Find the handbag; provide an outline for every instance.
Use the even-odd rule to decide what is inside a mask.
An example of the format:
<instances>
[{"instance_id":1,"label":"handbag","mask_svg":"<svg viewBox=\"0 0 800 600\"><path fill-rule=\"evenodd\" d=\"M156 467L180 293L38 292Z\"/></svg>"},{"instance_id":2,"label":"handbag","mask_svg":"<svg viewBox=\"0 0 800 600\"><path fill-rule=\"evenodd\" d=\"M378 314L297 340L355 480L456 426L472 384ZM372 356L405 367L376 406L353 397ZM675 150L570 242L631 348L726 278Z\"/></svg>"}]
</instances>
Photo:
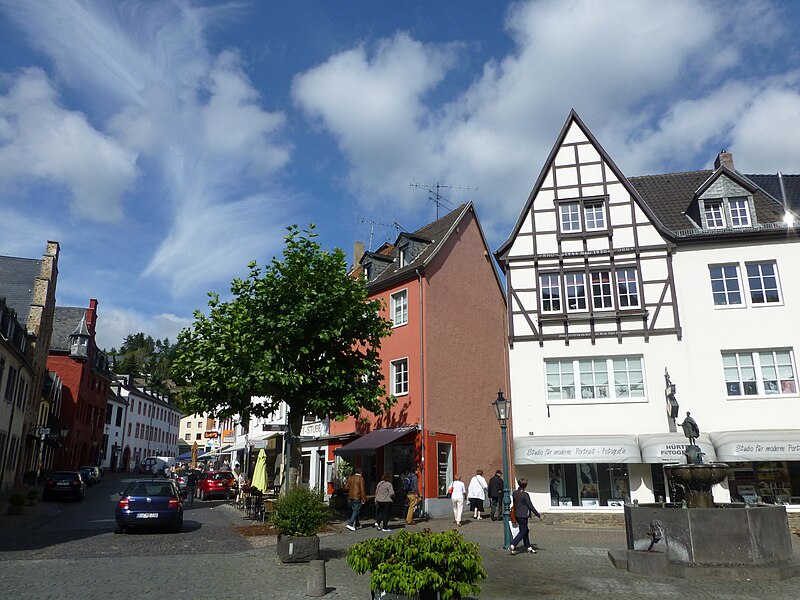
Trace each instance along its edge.
<instances>
[{"instance_id":1,"label":"handbag","mask_svg":"<svg viewBox=\"0 0 800 600\"><path fill-rule=\"evenodd\" d=\"M448 489L446 496L447 498L451 498L452 496L453 488L452 484Z\"/></svg>"},{"instance_id":2,"label":"handbag","mask_svg":"<svg viewBox=\"0 0 800 600\"><path fill-rule=\"evenodd\" d=\"M515 506L511 506L510 513L510 522L512 523L516 523L517 521L516 519Z\"/></svg>"}]
</instances>

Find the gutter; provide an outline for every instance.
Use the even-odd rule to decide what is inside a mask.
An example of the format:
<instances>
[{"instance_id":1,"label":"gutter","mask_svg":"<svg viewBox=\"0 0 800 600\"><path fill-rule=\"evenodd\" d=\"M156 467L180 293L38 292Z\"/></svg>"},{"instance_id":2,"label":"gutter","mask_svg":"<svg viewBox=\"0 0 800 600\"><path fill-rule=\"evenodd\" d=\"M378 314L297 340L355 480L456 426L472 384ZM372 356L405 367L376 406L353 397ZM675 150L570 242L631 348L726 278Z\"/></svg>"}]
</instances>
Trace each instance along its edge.
<instances>
[{"instance_id":1,"label":"gutter","mask_svg":"<svg viewBox=\"0 0 800 600\"><path fill-rule=\"evenodd\" d=\"M425 379L424 352L424 339L423 335L424 331L423 320L423 290L422 275L418 267L415 270L418 280L419 308L419 326L420 348L420 381L421 391L420 414L421 440L421 466L422 476L421 493L423 501L423 509L424 511L426 501L425 490L426 473L425 468Z\"/></svg>"}]
</instances>

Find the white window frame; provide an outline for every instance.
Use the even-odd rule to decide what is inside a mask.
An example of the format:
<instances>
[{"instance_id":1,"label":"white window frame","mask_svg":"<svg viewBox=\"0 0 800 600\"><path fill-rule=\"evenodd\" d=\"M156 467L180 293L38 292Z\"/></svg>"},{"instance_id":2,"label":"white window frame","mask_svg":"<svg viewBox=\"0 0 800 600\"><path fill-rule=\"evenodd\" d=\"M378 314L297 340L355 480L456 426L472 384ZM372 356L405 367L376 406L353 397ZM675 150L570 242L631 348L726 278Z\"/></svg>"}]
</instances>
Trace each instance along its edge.
<instances>
[{"instance_id":1,"label":"white window frame","mask_svg":"<svg viewBox=\"0 0 800 600\"><path fill-rule=\"evenodd\" d=\"M409 252L410 248L407 244L398 248L398 267L402 268L408 265L410 261L409 260Z\"/></svg>"},{"instance_id":2,"label":"white window frame","mask_svg":"<svg viewBox=\"0 0 800 600\"><path fill-rule=\"evenodd\" d=\"M592 307L596 310L608 310L613 309L614 305L612 290L611 271L594 271L590 273L591 287Z\"/></svg>"},{"instance_id":3,"label":"white window frame","mask_svg":"<svg viewBox=\"0 0 800 600\"><path fill-rule=\"evenodd\" d=\"M394 327L406 325L408 321L408 290L404 289L390 295L391 303L391 319Z\"/></svg>"},{"instance_id":4,"label":"white window frame","mask_svg":"<svg viewBox=\"0 0 800 600\"><path fill-rule=\"evenodd\" d=\"M544 361L545 377L545 396L548 404L581 404L634 403L647 402L647 393L645 379L644 361L642 355L623 355L617 356L583 357L578 358L548 359Z\"/></svg>"},{"instance_id":5,"label":"white window frame","mask_svg":"<svg viewBox=\"0 0 800 600\"><path fill-rule=\"evenodd\" d=\"M724 202L722 198L716 199L704 200L704 214L707 229L723 229L726 227Z\"/></svg>"},{"instance_id":6,"label":"white window frame","mask_svg":"<svg viewBox=\"0 0 800 600\"><path fill-rule=\"evenodd\" d=\"M408 394L409 384L409 380L408 357L391 361L391 374L390 372L392 395L395 396L403 396Z\"/></svg>"},{"instance_id":7,"label":"white window frame","mask_svg":"<svg viewBox=\"0 0 800 600\"><path fill-rule=\"evenodd\" d=\"M726 263L724 264L712 264L708 265L709 275L709 280L711 285L712 301L715 308L745 307L745 293L741 278L741 271L739 263ZM715 282L719 282L720 290L715 290L714 287ZM731 268L735 271L733 275L724 271ZM718 303L717 298L722 295L724 302ZM736 294L740 297L737 303L732 296ZM718 276L715 276L713 269L720 269ZM734 283L737 289L733 289Z\"/></svg>"},{"instance_id":8,"label":"white window frame","mask_svg":"<svg viewBox=\"0 0 800 600\"><path fill-rule=\"evenodd\" d=\"M620 267L615 270L616 283L618 296L619 308L624 309L637 308L641 307L641 291L639 283L638 270L634 267ZM632 293L631 286L634 288Z\"/></svg>"},{"instance_id":9,"label":"white window frame","mask_svg":"<svg viewBox=\"0 0 800 600\"><path fill-rule=\"evenodd\" d=\"M755 306L781 305L783 301L777 264L773 259L768 261L757 261L745 262L745 271L747 279L747 283L749 300L750 305ZM773 273L766 276L761 268L765 266L771 266ZM763 295L764 300L760 301L756 301L753 296L754 292L759 293ZM766 280L771 277L774 277L774 287L768 286ZM774 300L768 300L769 292L773 292L777 295ZM751 267L758 267L758 273L751 275ZM753 282L758 282L760 287L753 287Z\"/></svg>"},{"instance_id":10,"label":"white window frame","mask_svg":"<svg viewBox=\"0 0 800 600\"><path fill-rule=\"evenodd\" d=\"M782 397L798 397L797 372L792 348L767 349L727 351L721 353L726 394L729 400L748 399L763 397L767 398Z\"/></svg>"},{"instance_id":11,"label":"white window frame","mask_svg":"<svg viewBox=\"0 0 800 600\"><path fill-rule=\"evenodd\" d=\"M606 229L605 216L605 206L603 200L589 200L584 202L583 207L583 211L584 229L587 231L598 231Z\"/></svg>"},{"instance_id":12,"label":"white window frame","mask_svg":"<svg viewBox=\"0 0 800 600\"><path fill-rule=\"evenodd\" d=\"M584 312L588 310L588 296L586 286L586 280L585 273L581 271L564 272L565 292L565 306L569 312ZM575 302L575 308L570 305L573 298ZM578 290L582 290L581 294ZM580 305L582 301L583 306Z\"/></svg>"},{"instance_id":13,"label":"white window frame","mask_svg":"<svg viewBox=\"0 0 800 600\"><path fill-rule=\"evenodd\" d=\"M744 196L737 196L735 197L730 197L728 200L731 227L740 228L752 226L749 212L749 204L748 197Z\"/></svg>"},{"instance_id":14,"label":"white window frame","mask_svg":"<svg viewBox=\"0 0 800 600\"><path fill-rule=\"evenodd\" d=\"M542 273L539 277L541 309L543 313L559 313L563 311L563 300L561 294L561 276L557 273ZM549 291L550 295L545 298L545 291ZM555 297L552 295L555 291Z\"/></svg>"},{"instance_id":15,"label":"white window frame","mask_svg":"<svg viewBox=\"0 0 800 600\"><path fill-rule=\"evenodd\" d=\"M559 216L562 232L569 232L569 233L581 231L581 214L580 203L577 199L576 201L566 202L559 204Z\"/></svg>"}]
</instances>

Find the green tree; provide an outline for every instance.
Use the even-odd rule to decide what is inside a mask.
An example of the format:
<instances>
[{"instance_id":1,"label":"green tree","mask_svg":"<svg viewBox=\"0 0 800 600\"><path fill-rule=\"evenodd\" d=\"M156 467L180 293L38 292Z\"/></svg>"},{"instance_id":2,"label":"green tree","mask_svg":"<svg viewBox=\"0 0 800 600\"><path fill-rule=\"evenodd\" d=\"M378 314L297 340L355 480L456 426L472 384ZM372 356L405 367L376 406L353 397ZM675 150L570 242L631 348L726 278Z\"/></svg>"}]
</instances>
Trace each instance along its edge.
<instances>
[{"instance_id":1,"label":"green tree","mask_svg":"<svg viewBox=\"0 0 800 600\"><path fill-rule=\"evenodd\" d=\"M382 339L391 333L391 323L379 316L380 302L369 301L364 279L349 276L344 253L339 249L329 252L320 248L312 224L308 230L289 227L281 260L275 259L263 270L255 261L249 264L249 276L231 283L232 300L224 302L211 292L208 315L196 310L194 326L181 332L172 364L172 377L181 387L180 394L185 407L192 412L208 411L224 417L239 413L247 424L251 416L267 416L285 402L288 407L288 424L293 436L299 436L304 416L327 416L337 419L360 415L363 409L380 415L396 402L384 389L379 352ZM291 444L290 466L299 465L300 449L298 444ZM251 402L252 396L264 396L264 404Z\"/></svg>"}]
</instances>

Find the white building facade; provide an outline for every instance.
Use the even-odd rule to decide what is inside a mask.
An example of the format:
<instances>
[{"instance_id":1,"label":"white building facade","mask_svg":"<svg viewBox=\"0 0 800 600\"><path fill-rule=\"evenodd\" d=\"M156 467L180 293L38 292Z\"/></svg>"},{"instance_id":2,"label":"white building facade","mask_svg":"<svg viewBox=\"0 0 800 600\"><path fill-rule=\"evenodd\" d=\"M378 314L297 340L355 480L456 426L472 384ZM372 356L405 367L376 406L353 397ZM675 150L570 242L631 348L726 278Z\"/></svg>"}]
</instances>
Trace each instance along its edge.
<instances>
[{"instance_id":1,"label":"white building facade","mask_svg":"<svg viewBox=\"0 0 800 600\"><path fill-rule=\"evenodd\" d=\"M722 460L730 463L729 478L713 491L718 502L738 498L752 491L766 501L789 502L800 493L800 429L791 429L791 422L800 423L800 400L793 346L800 330L789 316L800 304L800 279L789 268L800 256L800 243L784 221L783 199L734 170L731 156L723 153L715 170L627 179L574 112L568 118L510 236L495 254L506 276L509 312L509 359L516 477L527 477L537 508L554 511L619 510L625 501L679 500L680 490L670 489L663 475L663 463L683 462L686 440L679 425L688 409L701 427L698 441L707 462Z\"/></svg>"}]
</instances>

